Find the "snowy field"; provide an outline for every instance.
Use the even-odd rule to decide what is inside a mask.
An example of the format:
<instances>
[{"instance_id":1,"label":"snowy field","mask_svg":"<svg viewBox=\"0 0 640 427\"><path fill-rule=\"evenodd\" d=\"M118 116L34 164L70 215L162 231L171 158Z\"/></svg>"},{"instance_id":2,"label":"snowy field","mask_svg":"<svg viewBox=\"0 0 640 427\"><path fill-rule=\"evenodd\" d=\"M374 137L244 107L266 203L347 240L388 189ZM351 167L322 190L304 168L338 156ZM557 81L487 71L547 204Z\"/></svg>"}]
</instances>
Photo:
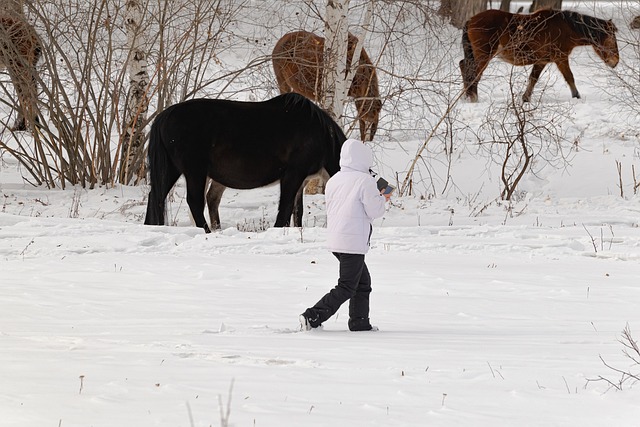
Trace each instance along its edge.
<instances>
[{"instance_id":1,"label":"snowy field","mask_svg":"<svg viewBox=\"0 0 640 427\"><path fill-rule=\"evenodd\" d=\"M320 330L299 333L298 315L336 284L337 262L327 250L323 196L306 197L305 228L278 229L267 227L275 220L278 187L247 191L226 190L221 207L223 231L207 235L191 225L181 183L167 211L172 227L142 226L148 187L51 190L25 185L15 159L0 152L0 425L13 427L214 426L403 426L458 427L533 426L630 427L640 425L640 385L630 379L617 391L620 376L612 367L640 376L640 367L623 353L622 332L627 327L640 340L640 197L634 193L633 168L640 170L639 110L622 110L617 100L621 90L592 49L581 48L571 58L582 99L574 101L554 66L547 70L544 103L564 106L571 112L567 132L580 133L580 145L564 168L544 168L526 177L513 204L499 200L500 181L474 147L460 150L451 170L456 186L443 194L422 193L393 199L384 218L376 221L368 262L373 281L371 320L379 332L350 333L346 306ZM406 169L422 140L387 140L383 135L375 144L377 167L388 178ZM490 70L481 83L480 104L458 103L458 115L472 126L481 122L493 94L505 93L505 82ZM628 44L621 43L622 61L638 62ZM447 163L434 156L430 165ZM621 33L630 35L620 20Z\"/></svg>"}]
</instances>

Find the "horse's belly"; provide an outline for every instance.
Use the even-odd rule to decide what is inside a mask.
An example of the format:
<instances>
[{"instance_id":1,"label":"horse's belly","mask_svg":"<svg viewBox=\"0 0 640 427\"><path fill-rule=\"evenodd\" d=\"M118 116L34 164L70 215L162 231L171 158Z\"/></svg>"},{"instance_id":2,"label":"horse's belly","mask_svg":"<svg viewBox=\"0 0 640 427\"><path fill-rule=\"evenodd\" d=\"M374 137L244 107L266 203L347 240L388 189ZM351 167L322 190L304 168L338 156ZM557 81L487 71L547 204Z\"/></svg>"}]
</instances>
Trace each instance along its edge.
<instances>
[{"instance_id":1,"label":"horse's belly","mask_svg":"<svg viewBox=\"0 0 640 427\"><path fill-rule=\"evenodd\" d=\"M543 59L536 55L534 50L527 46L517 45L519 46L500 46L498 52L498 57L504 61L516 66L520 66L531 65Z\"/></svg>"},{"instance_id":2,"label":"horse's belly","mask_svg":"<svg viewBox=\"0 0 640 427\"><path fill-rule=\"evenodd\" d=\"M215 161L210 166L208 175L214 180L227 187L237 189L252 189L267 186L276 182L281 178L281 169L277 167L266 167L267 164L272 165L268 162L255 162L245 159L240 162L230 159L227 161Z\"/></svg>"}]
</instances>

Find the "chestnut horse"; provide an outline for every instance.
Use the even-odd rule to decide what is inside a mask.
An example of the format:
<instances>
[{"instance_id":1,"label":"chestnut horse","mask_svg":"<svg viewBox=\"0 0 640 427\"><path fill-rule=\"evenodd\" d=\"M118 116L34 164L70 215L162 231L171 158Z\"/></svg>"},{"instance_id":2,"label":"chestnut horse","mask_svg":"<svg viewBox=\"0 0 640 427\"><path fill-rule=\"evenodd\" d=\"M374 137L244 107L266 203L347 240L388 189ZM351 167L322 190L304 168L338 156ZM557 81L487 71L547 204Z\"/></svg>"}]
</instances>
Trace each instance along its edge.
<instances>
[{"instance_id":1,"label":"chestnut horse","mask_svg":"<svg viewBox=\"0 0 640 427\"><path fill-rule=\"evenodd\" d=\"M14 86L19 104L17 118L12 130L26 130L26 118L37 122L36 104L37 92L37 76L35 67L42 53L42 46L39 38L34 28L18 15L6 13L0 13L0 70L7 70Z\"/></svg>"},{"instance_id":2,"label":"chestnut horse","mask_svg":"<svg viewBox=\"0 0 640 427\"><path fill-rule=\"evenodd\" d=\"M272 53L273 66L280 93L297 92L317 102L322 93L324 38L306 31L296 31L285 34L276 44ZM348 92L348 96L353 97L357 108L361 137L363 141L372 140L377 130L380 112L382 105L380 98L376 71L364 47L361 52L358 66ZM348 41L347 68L351 68L351 63L358 40L354 35L349 34Z\"/></svg>"},{"instance_id":3,"label":"chestnut horse","mask_svg":"<svg viewBox=\"0 0 640 427\"><path fill-rule=\"evenodd\" d=\"M546 9L542 9L530 15L513 14L497 10L489 10L476 14L467 21L463 29L462 44L465 58L459 62L466 95L473 103L477 101L477 86L483 72L491 59L497 55L502 59L516 66L533 65L526 90L523 95L524 102L529 102L534 87L542 71L548 63L555 63L571 89L572 98L580 98L569 63L569 55L574 47L591 45L599 57L609 66L613 68L618 64L619 55L615 32L618 30L611 20L604 20L575 12Z\"/></svg>"}]
</instances>

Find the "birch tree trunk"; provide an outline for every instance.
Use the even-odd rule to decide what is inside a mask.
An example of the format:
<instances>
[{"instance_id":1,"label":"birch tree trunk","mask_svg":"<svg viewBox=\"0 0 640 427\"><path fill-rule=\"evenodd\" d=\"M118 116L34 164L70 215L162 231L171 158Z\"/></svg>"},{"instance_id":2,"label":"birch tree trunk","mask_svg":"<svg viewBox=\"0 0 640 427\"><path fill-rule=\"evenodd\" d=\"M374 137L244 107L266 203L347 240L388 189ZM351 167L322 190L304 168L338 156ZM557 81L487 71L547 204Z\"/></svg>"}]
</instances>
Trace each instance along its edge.
<instances>
[{"instance_id":1,"label":"birch tree trunk","mask_svg":"<svg viewBox=\"0 0 640 427\"><path fill-rule=\"evenodd\" d=\"M325 15L325 26L324 67L322 71L323 91L319 98L320 105L340 126L344 128L343 112L349 86L347 79L349 74L347 68L348 32L348 16L349 0L327 0ZM324 192L324 182L319 178L311 179L306 187L306 194L317 194Z\"/></svg>"},{"instance_id":2,"label":"birch tree trunk","mask_svg":"<svg viewBox=\"0 0 640 427\"><path fill-rule=\"evenodd\" d=\"M119 176L119 182L123 184L138 183L145 175L144 149L145 135L144 130L147 120L148 101L147 94L149 79L145 36L142 30L142 26L144 14L144 0L126 0L125 21L129 51L128 63L129 73L129 88L126 106L123 117L124 128L121 139L121 154Z\"/></svg>"},{"instance_id":3,"label":"birch tree trunk","mask_svg":"<svg viewBox=\"0 0 640 427\"><path fill-rule=\"evenodd\" d=\"M348 23L347 19L349 0L327 0L325 16L325 38L323 79L324 83L323 87L324 91L321 102L322 107L342 126L344 121L342 116L349 86L346 79L348 75L347 64L348 32Z\"/></svg>"}]
</instances>

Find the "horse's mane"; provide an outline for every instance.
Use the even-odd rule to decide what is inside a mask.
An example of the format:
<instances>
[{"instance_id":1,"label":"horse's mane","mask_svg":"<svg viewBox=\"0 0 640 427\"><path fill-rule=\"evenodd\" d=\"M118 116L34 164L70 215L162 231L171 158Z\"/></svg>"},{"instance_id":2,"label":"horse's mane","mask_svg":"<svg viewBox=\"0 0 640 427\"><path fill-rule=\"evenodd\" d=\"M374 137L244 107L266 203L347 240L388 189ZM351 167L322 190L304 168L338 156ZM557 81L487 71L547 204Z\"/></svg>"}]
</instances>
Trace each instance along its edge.
<instances>
[{"instance_id":1,"label":"horse's mane","mask_svg":"<svg viewBox=\"0 0 640 427\"><path fill-rule=\"evenodd\" d=\"M309 114L313 116L319 120L331 140L337 144L342 143L346 138L343 131L337 123L330 117L328 113L318 106L311 100L304 96L294 92L290 92L279 96L284 98L285 106L299 107L307 110Z\"/></svg>"},{"instance_id":2,"label":"horse's mane","mask_svg":"<svg viewBox=\"0 0 640 427\"><path fill-rule=\"evenodd\" d=\"M568 10L559 11L571 26L573 30L590 40L602 40L612 34L611 31L617 31L616 27L610 21Z\"/></svg>"}]
</instances>

